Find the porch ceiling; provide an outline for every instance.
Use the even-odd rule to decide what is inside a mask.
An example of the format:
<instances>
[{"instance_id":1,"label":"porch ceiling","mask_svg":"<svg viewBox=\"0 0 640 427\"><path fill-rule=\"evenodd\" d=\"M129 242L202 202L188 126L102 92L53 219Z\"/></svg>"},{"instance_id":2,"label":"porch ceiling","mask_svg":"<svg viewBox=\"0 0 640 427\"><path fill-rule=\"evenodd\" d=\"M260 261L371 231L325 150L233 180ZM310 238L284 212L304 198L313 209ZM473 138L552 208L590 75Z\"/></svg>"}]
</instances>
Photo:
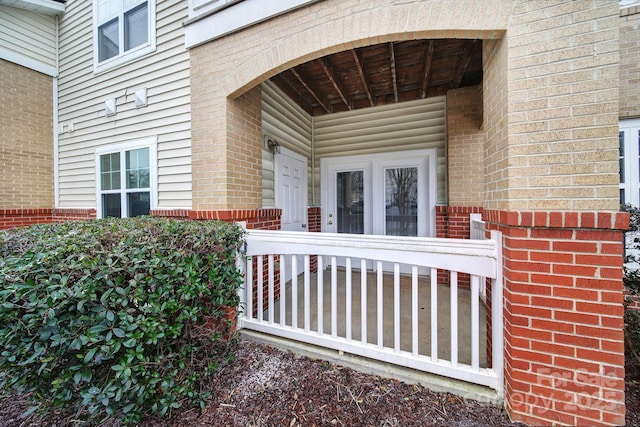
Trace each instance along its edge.
<instances>
[{"instance_id":1,"label":"porch ceiling","mask_svg":"<svg viewBox=\"0 0 640 427\"><path fill-rule=\"evenodd\" d=\"M385 43L343 51L304 63L282 72L271 79L274 83L307 112L314 116L331 113L443 95L450 89L476 85L482 81L482 41L469 39L434 39Z\"/></svg>"}]
</instances>

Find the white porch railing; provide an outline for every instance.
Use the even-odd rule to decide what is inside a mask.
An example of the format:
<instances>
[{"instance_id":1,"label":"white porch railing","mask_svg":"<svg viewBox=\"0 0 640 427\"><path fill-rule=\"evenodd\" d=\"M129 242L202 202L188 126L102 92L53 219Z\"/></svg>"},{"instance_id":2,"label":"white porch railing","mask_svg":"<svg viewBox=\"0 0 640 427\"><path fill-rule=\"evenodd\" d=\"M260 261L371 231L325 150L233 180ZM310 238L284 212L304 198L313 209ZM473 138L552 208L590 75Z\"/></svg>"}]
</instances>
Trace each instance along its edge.
<instances>
[{"instance_id":1,"label":"white porch railing","mask_svg":"<svg viewBox=\"0 0 640 427\"><path fill-rule=\"evenodd\" d=\"M502 275L501 234L492 230L492 240L468 240L250 230L247 234L245 286L241 293L244 308L238 322L239 327L325 347L490 387L501 397L503 393L503 360ZM459 360L459 296L458 273L470 274L470 360L465 363ZM480 367L481 351L481 313L480 284L483 277L491 279L491 354L490 367ZM449 274L450 325L439 325L438 308L447 298L439 299L438 270L447 270ZM411 283L402 288L410 292L410 304L400 303L401 280ZM449 328L448 344L449 348L439 348L438 334ZM419 293L422 303L428 300L430 314L419 321L425 307L419 307ZM324 297L324 274L330 274L329 297ZM392 282L385 283L384 267L392 266ZM392 322L392 340L383 326ZM279 286L279 279L294 278L284 286ZM411 271L410 275L400 275L401 266ZM390 299L393 306L383 306L383 294L386 301ZM420 341L426 332L430 346ZM375 278L366 269L374 264ZM339 271L344 274L344 283L338 283ZM366 301L373 288L376 296ZM317 261L317 273L312 272L313 263ZM330 319L323 319L325 308ZM401 346L401 335L406 342ZM297 295L303 295L299 304ZM303 267L299 272L299 259ZM425 270L429 276L420 275Z\"/></svg>"},{"instance_id":2,"label":"white porch railing","mask_svg":"<svg viewBox=\"0 0 640 427\"><path fill-rule=\"evenodd\" d=\"M470 214L470 239L475 240L486 240L486 232L485 223L482 219L482 215L478 213ZM480 278L480 294L482 299L486 302L486 278Z\"/></svg>"}]
</instances>

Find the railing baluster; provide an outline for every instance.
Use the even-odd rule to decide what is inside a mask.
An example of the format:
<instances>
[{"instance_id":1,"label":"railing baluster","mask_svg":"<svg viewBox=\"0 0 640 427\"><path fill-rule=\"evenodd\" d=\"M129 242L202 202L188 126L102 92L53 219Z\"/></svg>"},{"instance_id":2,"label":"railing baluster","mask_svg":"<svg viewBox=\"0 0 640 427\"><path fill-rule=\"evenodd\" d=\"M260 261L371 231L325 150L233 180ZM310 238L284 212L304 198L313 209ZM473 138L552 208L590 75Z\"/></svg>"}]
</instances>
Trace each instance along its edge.
<instances>
[{"instance_id":1,"label":"railing baluster","mask_svg":"<svg viewBox=\"0 0 640 427\"><path fill-rule=\"evenodd\" d=\"M476 370L479 369L479 337L480 333L479 322L479 289L480 285L478 276L472 274L471 279L471 322L472 354L471 362L472 368Z\"/></svg>"},{"instance_id":2,"label":"railing baluster","mask_svg":"<svg viewBox=\"0 0 640 427\"><path fill-rule=\"evenodd\" d=\"M263 262L264 264L263 256L258 254L257 264L258 262L257 281L257 320L262 321L264 320L263 311L263 294L264 278L263 273L264 267Z\"/></svg>"},{"instance_id":3,"label":"railing baluster","mask_svg":"<svg viewBox=\"0 0 640 427\"><path fill-rule=\"evenodd\" d=\"M318 321L317 329L319 334L322 335L324 330L323 326L324 303L323 299L324 295L324 274L323 257L318 255L317 260L317 312L317 323Z\"/></svg>"},{"instance_id":4,"label":"railing baluster","mask_svg":"<svg viewBox=\"0 0 640 427\"><path fill-rule=\"evenodd\" d=\"M377 302L377 345L378 349L383 349L383 283L383 270L381 261L377 261L377 296L376 294Z\"/></svg>"},{"instance_id":5,"label":"railing baluster","mask_svg":"<svg viewBox=\"0 0 640 427\"><path fill-rule=\"evenodd\" d=\"M361 259L360 281L361 295L361 341L363 345L367 344L368 339L367 334L367 278L366 259Z\"/></svg>"},{"instance_id":6,"label":"railing baluster","mask_svg":"<svg viewBox=\"0 0 640 427\"><path fill-rule=\"evenodd\" d=\"M280 283L279 290L280 288L279 313L279 322L281 327L285 327L286 311L286 255L280 255Z\"/></svg>"},{"instance_id":7,"label":"railing baluster","mask_svg":"<svg viewBox=\"0 0 640 427\"><path fill-rule=\"evenodd\" d=\"M310 331L310 255L304 255L304 329L306 333Z\"/></svg>"},{"instance_id":8,"label":"railing baluster","mask_svg":"<svg viewBox=\"0 0 640 427\"><path fill-rule=\"evenodd\" d=\"M351 342L352 334L351 327L352 291L351 287L352 285L352 265L351 258L347 256L346 261L346 276L345 287L346 285L345 294L346 298L345 309L345 314L346 340Z\"/></svg>"},{"instance_id":9,"label":"railing baluster","mask_svg":"<svg viewBox=\"0 0 640 427\"><path fill-rule=\"evenodd\" d=\"M246 305L247 309L245 314L248 319L253 319L253 263L254 257L247 257L245 284L246 290Z\"/></svg>"},{"instance_id":10,"label":"railing baluster","mask_svg":"<svg viewBox=\"0 0 640 427\"><path fill-rule=\"evenodd\" d=\"M437 293L437 269L431 268L430 282L431 296L431 358L433 362L437 362L438 358L438 324L437 320L438 316Z\"/></svg>"},{"instance_id":11,"label":"railing baluster","mask_svg":"<svg viewBox=\"0 0 640 427\"><path fill-rule=\"evenodd\" d=\"M274 324L274 278L275 274L274 261L274 255L270 254L268 257L268 305L267 309L268 311L268 318L269 324Z\"/></svg>"},{"instance_id":12,"label":"railing baluster","mask_svg":"<svg viewBox=\"0 0 640 427\"><path fill-rule=\"evenodd\" d=\"M332 337L337 337L337 259L334 255L331 259L332 268L331 266L331 333Z\"/></svg>"},{"instance_id":13,"label":"railing baluster","mask_svg":"<svg viewBox=\"0 0 640 427\"><path fill-rule=\"evenodd\" d=\"M400 266L398 263L394 263L394 295L393 299L394 307L394 350L397 354L400 350L400 285Z\"/></svg>"},{"instance_id":14,"label":"railing baluster","mask_svg":"<svg viewBox=\"0 0 640 427\"><path fill-rule=\"evenodd\" d=\"M293 329L298 327L297 321L298 315L298 275L297 266L298 268L297 259L297 255L293 254L291 258L292 277L291 296L292 294L291 303L291 319L292 317L291 325Z\"/></svg>"},{"instance_id":15,"label":"railing baluster","mask_svg":"<svg viewBox=\"0 0 640 427\"><path fill-rule=\"evenodd\" d=\"M453 366L458 366L458 273L455 271L450 271L450 320L451 360Z\"/></svg>"},{"instance_id":16,"label":"railing baluster","mask_svg":"<svg viewBox=\"0 0 640 427\"><path fill-rule=\"evenodd\" d=\"M416 266L412 266L412 289L411 293L412 305L412 353L414 357L418 355L419 350L418 331L418 267Z\"/></svg>"}]
</instances>

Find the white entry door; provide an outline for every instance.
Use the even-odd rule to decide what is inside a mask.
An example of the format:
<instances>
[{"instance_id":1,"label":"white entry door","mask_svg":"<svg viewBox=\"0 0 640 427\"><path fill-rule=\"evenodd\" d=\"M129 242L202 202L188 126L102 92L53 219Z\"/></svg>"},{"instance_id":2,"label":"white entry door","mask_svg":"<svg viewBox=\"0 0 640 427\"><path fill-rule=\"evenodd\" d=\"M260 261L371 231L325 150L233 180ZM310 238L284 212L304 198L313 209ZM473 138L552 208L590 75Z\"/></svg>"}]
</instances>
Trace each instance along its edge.
<instances>
[{"instance_id":1,"label":"white entry door","mask_svg":"<svg viewBox=\"0 0 640 427\"><path fill-rule=\"evenodd\" d=\"M281 229L285 231L307 231L307 162L304 157L281 146L281 152L275 155L275 195L276 207L282 209L281 224Z\"/></svg>"},{"instance_id":2,"label":"white entry door","mask_svg":"<svg viewBox=\"0 0 640 427\"><path fill-rule=\"evenodd\" d=\"M283 147L280 147L280 153L275 155L275 195L276 207L282 209L281 222L281 230L286 231L308 231L307 224L307 160L302 156L294 152ZM297 271L301 273L304 267L304 261L303 257L297 257ZM291 268L285 268L285 283L291 279ZM285 260L289 263L290 259Z\"/></svg>"}]
</instances>

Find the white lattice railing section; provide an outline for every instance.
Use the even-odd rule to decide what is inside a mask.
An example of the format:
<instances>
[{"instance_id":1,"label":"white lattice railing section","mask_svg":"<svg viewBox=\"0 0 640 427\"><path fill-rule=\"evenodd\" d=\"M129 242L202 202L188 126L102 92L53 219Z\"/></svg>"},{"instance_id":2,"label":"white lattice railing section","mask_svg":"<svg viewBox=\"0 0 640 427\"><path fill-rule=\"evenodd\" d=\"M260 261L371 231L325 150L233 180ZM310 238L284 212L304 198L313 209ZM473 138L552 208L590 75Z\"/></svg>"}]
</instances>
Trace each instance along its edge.
<instances>
[{"instance_id":1,"label":"white lattice railing section","mask_svg":"<svg viewBox=\"0 0 640 427\"><path fill-rule=\"evenodd\" d=\"M245 284L242 294L243 312L239 320L239 327L250 329L491 387L502 397L503 341L501 235L492 231L492 239L482 240L445 239L250 230L247 234ZM490 322L491 332L491 358L481 367L481 360L487 349L481 349L481 325ZM487 311L480 297L481 278L489 278L492 282L490 320L483 316ZM437 283L438 270L448 270L450 284L447 291ZM458 276L461 272L471 275L471 289L459 289ZM466 336L469 327L470 342L459 342L460 331ZM448 305L446 322L442 320L443 306ZM470 296L462 304L459 292ZM464 327L458 323L460 318L466 318ZM443 330L448 331L446 337L439 337ZM279 286L280 278L285 278L283 286ZM466 353L462 361L459 356Z\"/></svg>"}]
</instances>

